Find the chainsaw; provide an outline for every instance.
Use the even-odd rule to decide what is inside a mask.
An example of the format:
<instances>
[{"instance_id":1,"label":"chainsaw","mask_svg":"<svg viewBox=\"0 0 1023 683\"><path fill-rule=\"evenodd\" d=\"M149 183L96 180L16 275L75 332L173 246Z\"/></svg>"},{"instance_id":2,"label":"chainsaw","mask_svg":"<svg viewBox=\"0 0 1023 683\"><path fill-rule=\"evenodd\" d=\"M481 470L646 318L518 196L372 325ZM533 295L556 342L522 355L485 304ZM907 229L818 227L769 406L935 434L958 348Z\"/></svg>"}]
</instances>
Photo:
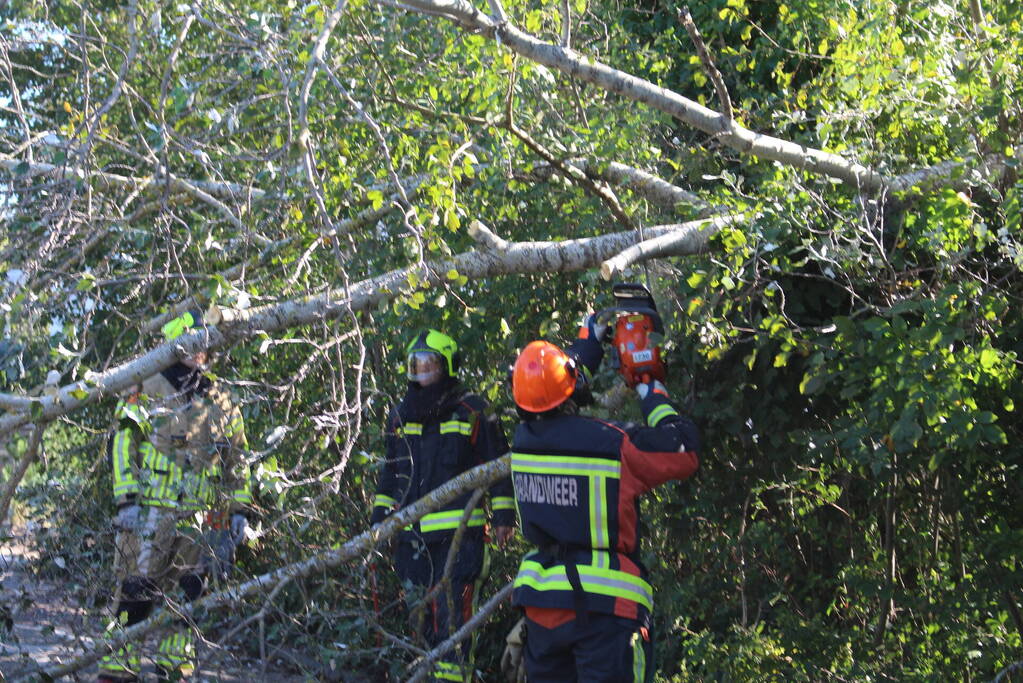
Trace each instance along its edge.
<instances>
[{"instance_id":1,"label":"chainsaw","mask_svg":"<svg viewBox=\"0 0 1023 683\"><path fill-rule=\"evenodd\" d=\"M614 350L612 362L629 387L633 388L638 384L665 379L665 368L661 354L661 343L664 338L664 326L650 291L640 283L618 283L613 286L615 305L599 312L596 317L598 322L612 326L614 331L605 338Z\"/></svg>"}]
</instances>

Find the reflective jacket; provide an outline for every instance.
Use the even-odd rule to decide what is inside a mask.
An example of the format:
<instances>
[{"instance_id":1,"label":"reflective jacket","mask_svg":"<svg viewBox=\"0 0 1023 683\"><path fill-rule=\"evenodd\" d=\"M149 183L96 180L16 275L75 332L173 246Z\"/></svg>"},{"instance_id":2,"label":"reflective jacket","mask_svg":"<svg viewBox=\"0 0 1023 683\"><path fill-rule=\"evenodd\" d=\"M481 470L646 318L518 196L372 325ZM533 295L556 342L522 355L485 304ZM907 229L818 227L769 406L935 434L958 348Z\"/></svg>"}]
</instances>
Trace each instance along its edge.
<instances>
[{"instance_id":1,"label":"reflective jacket","mask_svg":"<svg viewBox=\"0 0 1023 683\"><path fill-rule=\"evenodd\" d=\"M115 410L115 417L118 423L113 437L109 443L109 453L111 460L113 476L113 495L117 506L137 501L141 493L139 470L143 460L152 460L155 451L149 438L152 428L148 412L137 396L126 400L119 400Z\"/></svg>"},{"instance_id":2,"label":"reflective jacket","mask_svg":"<svg viewBox=\"0 0 1023 683\"><path fill-rule=\"evenodd\" d=\"M434 412L439 416L419 423L403 420L401 407L390 411L386 429L386 458L379 478L372 517L373 524L380 521L392 510L413 503L426 494L472 467L502 456L507 452L507 442L496 418L485 414L487 404L482 398L459 389ZM447 542L458 528L465 507L471 495L470 491L423 517L419 522L405 530L404 534L418 534L428 543ZM514 505L510 480L506 478L490 487L493 524L497 526L514 526ZM483 509L478 508L471 512L467 527L481 531L487 518Z\"/></svg>"},{"instance_id":3,"label":"reflective jacket","mask_svg":"<svg viewBox=\"0 0 1023 683\"><path fill-rule=\"evenodd\" d=\"M243 419L230 394L214 384L204 391L188 395L177 390L163 374L157 374L143 382L144 390L151 400L150 406L152 430L149 439L152 448L140 449L141 504L192 511L209 510L223 513L235 511L252 503L253 499L251 478L245 456L246 442Z\"/></svg>"},{"instance_id":4,"label":"reflective jacket","mask_svg":"<svg viewBox=\"0 0 1023 683\"><path fill-rule=\"evenodd\" d=\"M646 425L625 424L565 413L519 424L513 437L511 471L522 534L538 548L524 557L514 583L513 603L522 606L572 609L644 620L653 609L653 592L646 569L639 559L638 496L672 479L686 479L698 468L699 434L693 422L679 414L664 394L650 392L641 404ZM593 354L573 353L594 372L599 361L599 351L593 363ZM590 340L580 340L572 347L587 344Z\"/></svg>"}]
</instances>

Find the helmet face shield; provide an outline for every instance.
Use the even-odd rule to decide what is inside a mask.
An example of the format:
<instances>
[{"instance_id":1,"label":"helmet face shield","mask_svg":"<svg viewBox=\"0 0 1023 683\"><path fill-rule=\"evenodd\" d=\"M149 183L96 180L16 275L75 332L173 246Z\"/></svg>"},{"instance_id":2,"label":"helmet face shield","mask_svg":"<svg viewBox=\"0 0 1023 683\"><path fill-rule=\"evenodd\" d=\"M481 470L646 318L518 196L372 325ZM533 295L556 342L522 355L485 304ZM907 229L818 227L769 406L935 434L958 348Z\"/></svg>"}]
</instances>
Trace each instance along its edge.
<instances>
[{"instance_id":1,"label":"helmet face shield","mask_svg":"<svg viewBox=\"0 0 1023 683\"><path fill-rule=\"evenodd\" d=\"M422 387L427 387L437 382L447 374L445 358L439 353L431 351L414 350L409 352L407 362L407 376L409 381L418 383Z\"/></svg>"},{"instance_id":2,"label":"helmet face shield","mask_svg":"<svg viewBox=\"0 0 1023 683\"><path fill-rule=\"evenodd\" d=\"M426 370L417 370L413 362L414 355L419 353L434 354L439 362L441 375L456 378L459 364L459 356L457 343L449 336L433 329L429 329L419 333L405 348L408 355L408 376L410 381L419 382L423 387L436 380L420 380L415 377Z\"/></svg>"}]
</instances>

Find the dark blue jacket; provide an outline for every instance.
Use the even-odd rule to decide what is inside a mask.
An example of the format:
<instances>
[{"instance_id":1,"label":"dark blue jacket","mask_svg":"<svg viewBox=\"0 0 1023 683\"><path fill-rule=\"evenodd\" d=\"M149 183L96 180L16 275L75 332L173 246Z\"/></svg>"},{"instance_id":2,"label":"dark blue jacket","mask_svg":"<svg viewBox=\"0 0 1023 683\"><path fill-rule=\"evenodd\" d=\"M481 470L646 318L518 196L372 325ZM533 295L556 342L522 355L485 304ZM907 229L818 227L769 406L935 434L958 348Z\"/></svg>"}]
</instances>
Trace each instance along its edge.
<instances>
[{"instance_id":1,"label":"dark blue jacket","mask_svg":"<svg viewBox=\"0 0 1023 683\"><path fill-rule=\"evenodd\" d=\"M686 479L698 468L699 433L692 422L678 413L665 394L650 392L641 403L646 425L627 424L564 413L521 423L515 431L512 447L512 479L523 535L538 548L523 559L515 583L513 603L520 606L569 608L642 620L653 608L653 592L639 558L638 496L672 479ZM577 340L569 350L593 373L602 355L595 340Z\"/></svg>"},{"instance_id":2,"label":"dark blue jacket","mask_svg":"<svg viewBox=\"0 0 1023 683\"><path fill-rule=\"evenodd\" d=\"M410 504L468 469L502 456L508 451L507 442L497 418L486 414L487 404L483 399L456 386L435 408L424 412L425 416L412 419L417 413L406 409L404 402L389 414L386 431L386 457L378 483L371 522L377 523L393 510ZM424 517L404 534L418 534L428 543L446 542L454 535L471 491ZM490 487L494 526L513 526L515 521L511 482L506 478ZM482 507L472 511L468 527L481 530L486 520Z\"/></svg>"}]
</instances>

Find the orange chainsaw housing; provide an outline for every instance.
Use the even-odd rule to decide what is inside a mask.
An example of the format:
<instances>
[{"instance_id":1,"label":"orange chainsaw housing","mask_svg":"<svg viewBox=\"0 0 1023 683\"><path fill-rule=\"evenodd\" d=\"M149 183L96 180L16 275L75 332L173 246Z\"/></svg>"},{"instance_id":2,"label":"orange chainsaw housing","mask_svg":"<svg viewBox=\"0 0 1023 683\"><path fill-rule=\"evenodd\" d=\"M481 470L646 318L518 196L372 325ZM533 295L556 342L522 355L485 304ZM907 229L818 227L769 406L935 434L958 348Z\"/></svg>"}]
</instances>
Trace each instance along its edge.
<instances>
[{"instance_id":1,"label":"orange chainsaw housing","mask_svg":"<svg viewBox=\"0 0 1023 683\"><path fill-rule=\"evenodd\" d=\"M619 371L628 386L633 389L637 384L657 380L663 381L665 377L665 367L662 361L660 346L651 343L651 336L655 331L653 318L644 314L634 313L620 316L616 321L613 342L619 358Z\"/></svg>"}]
</instances>

